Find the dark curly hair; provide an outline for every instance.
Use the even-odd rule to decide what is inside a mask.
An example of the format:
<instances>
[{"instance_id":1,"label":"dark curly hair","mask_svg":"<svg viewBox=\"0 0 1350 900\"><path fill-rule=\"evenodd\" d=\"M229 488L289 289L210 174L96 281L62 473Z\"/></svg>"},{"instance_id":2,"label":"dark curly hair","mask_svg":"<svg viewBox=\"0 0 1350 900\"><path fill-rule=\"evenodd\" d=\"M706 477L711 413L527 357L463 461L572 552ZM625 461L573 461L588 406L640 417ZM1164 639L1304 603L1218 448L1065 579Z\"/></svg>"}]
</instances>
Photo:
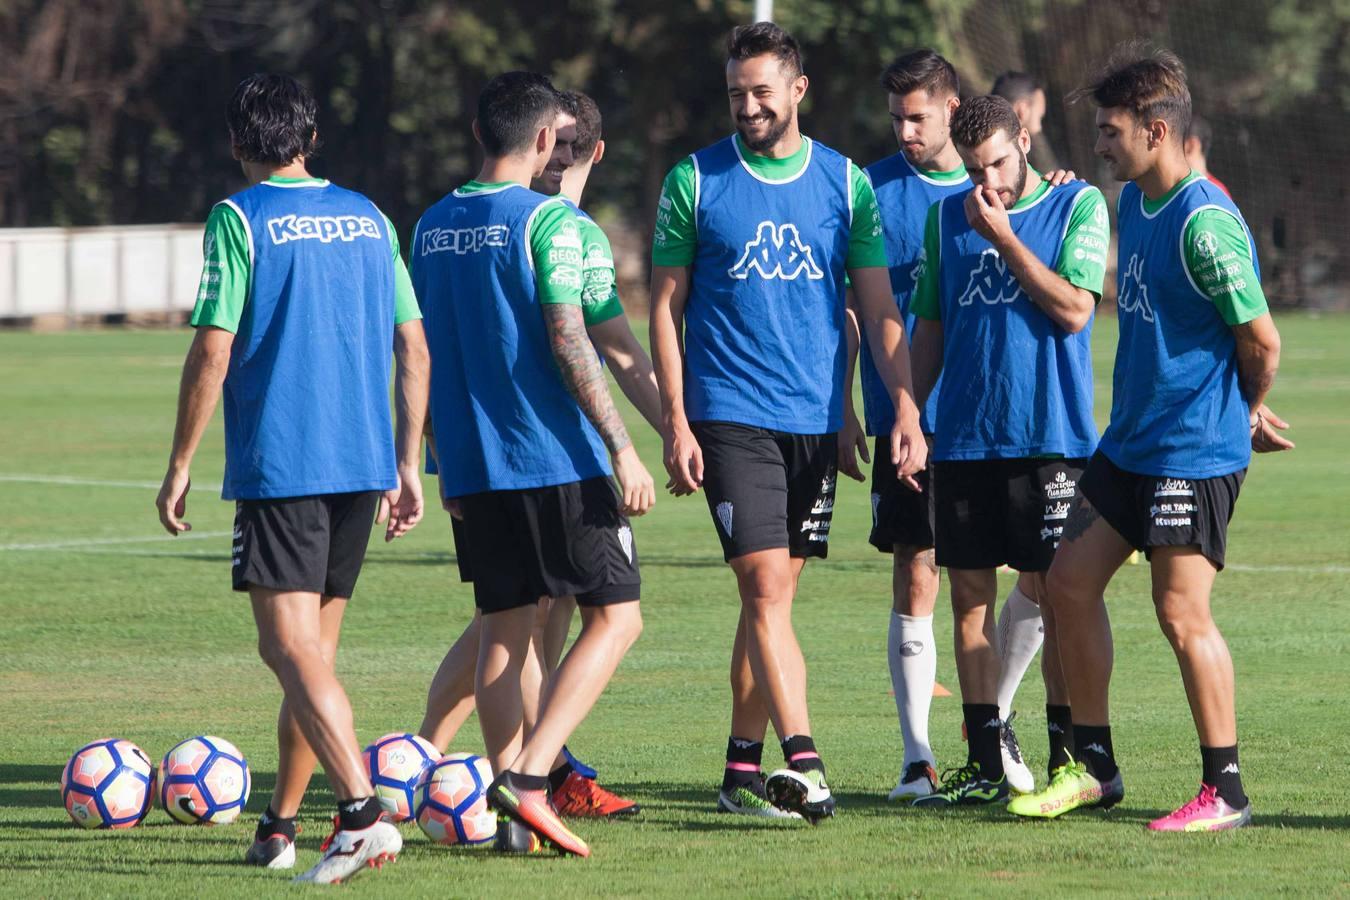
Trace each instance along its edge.
<instances>
[{"instance_id":1,"label":"dark curly hair","mask_svg":"<svg viewBox=\"0 0 1350 900\"><path fill-rule=\"evenodd\" d=\"M319 146L316 131L317 104L312 94L295 79L282 74L258 73L245 78L237 87L228 107L227 120L231 140L243 161L283 166L299 157L312 158Z\"/></svg>"}]
</instances>

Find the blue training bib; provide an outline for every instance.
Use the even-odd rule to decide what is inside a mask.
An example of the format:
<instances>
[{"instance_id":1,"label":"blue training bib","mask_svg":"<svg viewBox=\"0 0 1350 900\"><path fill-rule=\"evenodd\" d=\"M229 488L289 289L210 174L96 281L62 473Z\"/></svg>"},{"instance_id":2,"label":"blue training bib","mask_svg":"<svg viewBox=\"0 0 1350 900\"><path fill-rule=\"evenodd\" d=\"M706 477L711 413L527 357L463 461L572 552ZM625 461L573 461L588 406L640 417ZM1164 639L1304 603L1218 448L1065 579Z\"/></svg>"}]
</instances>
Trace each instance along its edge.
<instances>
[{"instance_id":1,"label":"blue training bib","mask_svg":"<svg viewBox=\"0 0 1350 900\"><path fill-rule=\"evenodd\" d=\"M1260 278L1255 242L1233 201L1205 178L1199 178L1179 190L1162 209L1151 215L1145 212L1142 191L1133 183L1126 184L1119 198L1118 302L1120 331L1113 381L1111 421L1102 437L1101 449L1118 467L1138 474L1195 479L1231 474L1248 466L1251 454L1248 405L1241 392L1233 332L1209 297L1193 283L1184 258L1182 243L1188 221L1201 210L1219 208L1236 216L1247 233L1253 269Z\"/></svg>"},{"instance_id":2,"label":"blue training bib","mask_svg":"<svg viewBox=\"0 0 1350 900\"><path fill-rule=\"evenodd\" d=\"M873 185L882 219L892 292L903 319L907 338L912 341L917 318L908 310L915 287L924 243L924 229L927 213L932 204L951 194L966 192L970 186L969 177L947 181L931 178L913 167L901 151L865 169ZM868 435L888 437L895 424L895 410L889 393L871 355L864 331L859 348L861 380L866 428ZM941 382L940 375L921 413L921 425L926 433L932 433Z\"/></svg>"},{"instance_id":3,"label":"blue training bib","mask_svg":"<svg viewBox=\"0 0 1350 900\"><path fill-rule=\"evenodd\" d=\"M1033 303L997 251L967 223L963 192L940 201L940 297L944 344L943 381L937 411L933 458L940 461L1020 458L1053 455L1074 458L1090 456L1098 440L1092 413L1093 385L1090 346L1091 323L1076 335L1064 331ZM1077 196L1091 186L1078 182L1061 187L1049 187L1032 205L1008 211L1011 225L1018 238L1049 268L1055 267Z\"/></svg>"},{"instance_id":4,"label":"blue training bib","mask_svg":"<svg viewBox=\"0 0 1350 900\"><path fill-rule=\"evenodd\" d=\"M695 153L697 250L685 316L686 405L689 421L725 421L796 434L822 434L839 430L842 419L842 389L846 349L843 336L844 278L852 215L849 163L845 157L808 138L808 158L799 174L780 181L765 180L743 161L734 136Z\"/></svg>"},{"instance_id":5,"label":"blue training bib","mask_svg":"<svg viewBox=\"0 0 1350 900\"><path fill-rule=\"evenodd\" d=\"M222 494L225 499L263 499L393 489L397 481L390 416L389 385L395 313L394 265L386 220L373 203L361 195L327 183L280 184L264 182L222 201L237 211L249 231L252 271L249 292L233 347L223 393L226 440L226 465Z\"/></svg>"},{"instance_id":6,"label":"blue training bib","mask_svg":"<svg viewBox=\"0 0 1350 900\"><path fill-rule=\"evenodd\" d=\"M449 194L425 213L414 231L412 280L421 306L432 362L430 406L445 497L456 497L486 491L522 489L564 484L610 474L607 452L600 438L562 382L553 357L540 305L529 238L530 223L545 204L561 202L515 184L499 188Z\"/></svg>"}]
</instances>

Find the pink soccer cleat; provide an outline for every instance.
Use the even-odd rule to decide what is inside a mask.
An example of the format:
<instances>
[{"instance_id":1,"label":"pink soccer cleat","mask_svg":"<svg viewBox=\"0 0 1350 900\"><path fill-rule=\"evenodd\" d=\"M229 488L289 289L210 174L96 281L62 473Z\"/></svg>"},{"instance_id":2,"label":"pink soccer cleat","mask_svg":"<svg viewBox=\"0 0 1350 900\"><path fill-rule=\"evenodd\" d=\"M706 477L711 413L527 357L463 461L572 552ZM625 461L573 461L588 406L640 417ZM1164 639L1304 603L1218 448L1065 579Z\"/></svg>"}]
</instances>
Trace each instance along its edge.
<instances>
[{"instance_id":1,"label":"pink soccer cleat","mask_svg":"<svg viewBox=\"0 0 1350 900\"><path fill-rule=\"evenodd\" d=\"M1180 832L1208 832L1234 829L1248 824L1251 820L1251 802L1241 809L1235 809L1220 797L1215 786L1203 784L1197 796L1177 810L1148 824L1148 828L1153 831Z\"/></svg>"}]
</instances>

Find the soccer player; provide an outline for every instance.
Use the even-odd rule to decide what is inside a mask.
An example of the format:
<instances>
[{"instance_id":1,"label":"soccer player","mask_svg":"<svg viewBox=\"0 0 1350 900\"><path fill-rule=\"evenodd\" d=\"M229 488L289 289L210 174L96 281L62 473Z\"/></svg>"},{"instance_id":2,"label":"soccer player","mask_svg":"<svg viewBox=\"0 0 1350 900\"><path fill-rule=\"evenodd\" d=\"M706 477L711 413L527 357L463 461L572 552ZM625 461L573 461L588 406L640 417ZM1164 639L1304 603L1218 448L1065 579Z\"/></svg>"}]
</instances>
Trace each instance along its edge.
<instances>
[{"instance_id":1,"label":"soccer player","mask_svg":"<svg viewBox=\"0 0 1350 900\"><path fill-rule=\"evenodd\" d=\"M805 558L825 556L833 506L846 348L843 331L845 273L850 274L871 348L896 416L889 459L909 485L927 457L909 378L908 349L889 283L876 198L864 174L846 158L800 133L797 112L808 86L796 40L778 26L763 22L737 28L730 34L726 79L735 134L680 161L665 179L654 236L651 331L665 427L665 461L676 492L704 489L725 556L738 581L742 612L731 654L732 722L719 807L727 811L768 817L801 816L813 821L832 814L835 805L811 731L807 706L805 665L789 615ZM788 764L765 779L760 770L764 736L771 720Z\"/></svg>"},{"instance_id":2,"label":"soccer player","mask_svg":"<svg viewBox=\"0 0 1350 900\"><path fill-rule=\"evenodd\" d=\"M472 572L476 605L481 615L475 694L484 740L496 777L487 794L493 807L566 853L589 856L587 844L565 826L548 804L548 775L568 735L584 719L640 630L638 561L627 515L643 515L654 501L654 487L613 404L595 351L587 337L582 306L582 249L576 216L565 203L527 188L546 168L556 140L554 120L564 101L544 76L513 71L492 79L480 94L473 130L486 155L478 176L428 209L414 231L413 280L424 312L433 364L430 408L443 497L463 522L461 551ZM529 736L523 735L522 671L530 652L540 597L575 595L584 618L581 634L552 677ZM616 497L608 454L622 493Z\"/></svg>"},{"instance_id":3,"label":"soccer player","mask_svg":"<svg viewBox=\"0 0 1350 900\"><path fill-rule=\"evenodd\" d=\"M1213 141L1213 132L1211 124L1199 115L1193 115L1187 128L1184 140L1184 150L1187 162L1191 169L1209 180L1231 199L1231 193L1224 183L1209 171L1207 159Z\"/></svg>"},{"instance_id":4,"label":"soccer player","mask_svg":"<svg viewBox=\"0 0 1350 900\"><path fill-rule=\"evenodd\" d=\"M617 292L612 249L601 227L578 207L593 165L603 159L602 118L593 100L582 93L565 93L565 107L554 119L556 138L553 152L542 174L532 182L532 188L545 195L558 196L577 213L582 246L582 306L589 337L627 397L654 428L659 430L659 397L651 361L630 328ZM480 632L477 614L447 653L430 686L425 717L419 733L441 749L447 748L474 707L474 675ZM631 815L641 811L637 803L609 792L596 783L594 770L575 759L565 749L549 774L551 800L562 816L607 817ZM540 619L525 670L524 715L529 726L536 722L539 696L548 676L557 669L576 605L572 596L550 598L540 603ZM457 546L463 547L462 523L453 521ZM473 580L466 567L461 573L465 581Z\"/></svg>"},{"instance_id":5,"label":"soccer player","mask_svg":"<svg viewBox=\"0 0 1350 900\"><path fill-rule=\"evenodd\" d=\"M1002 97L1011 103L1022 125L1027 129L1031 139L1031 148L1028 154L1028 162L1041 172L1048 172L1058 168L1057 159L1043 131L1043 122L1047 109L1047 98L1043 87L1035 77L1024 72L1007 71L996 77L989 94Z\"/></svg>"},{"instance_id":6,"label":"soccer player","mask_svg":"<svg viewBox=\"0 0 1350 900\"><path fill-rule=\"evenodd\" d=\"M402 849L399 830L382 819L354 732L351 705L333 670L340 626L364 559L372 519L387 520L386 541L406 533L423 515L418 462L428 386L428 358L420 317L392 224L367 198L310 175L305 164L317 147L315 99L300 84L285 76L260 74L241 81L228 107L228 127L233 150L251 187L214 206L206 227L202 283L191 322L197 330L184 367L171 460L157 502L161 521L172 535L191 529L183 517L190 464L224 385L226 466L222 496L236 502L232 569L234 589L250 595L262 656L284 689L278 724L279 761L275 789L245 862L282 870L294 866L295 817L317 760L322 763L338 800L336 828L319 863L297 880L324 883L344 880ZM391 438L388 383L392 349L396 361L396 439Z\"/></svg>"},{"instance_id":7,"label":"soccer player","mask_svg":"<svg viewBox=\"0 0 1350 900\"><path fill-rule=\"evenodd\" d=\"M1098 438L1092 416L1090 325L1103 282L1108 239L1107 211L1100 191L1079 181L1057 186L1041 179L1026 161L1030 137L1006 99L984 95L964 102L952 116L951 133L974 186L967 192L938 201L928 212L924 238L924 265L910 307L919 320L914 341L915 379L921 403L941 372L933 451L936 563L948 569L955 626L956 659L969 745L967 764L947 776L941 788L914 801L917 806L936 807L997 802L1010 793L1000 751L1001 717L996 699L1000 661L993 644L993 608L997 591L996 568L1004 563L1033 576L1038 597L1081 471ZM1042 657L1050 722L1067 701L1052 652Z\"/></svg>"},{"instance_id":8,"label":"soccer player","mask_svg":"<svg viewBox=\"0 0 1350 900\"><path fill-rule=\"evenodd\" d=\"M1192 107L1184 66L1174 54L1125 45L1083 93L1097 103L1097 152L1124 186L1119 198L1119 331L1110 422L1081 482L1081 495L1069 519L1047 582L1063 670L1072 698L1074 760L1061 768L1044 792L1015 799L1008 809L1022 816L1054 817L1081 807L1108 807L1123 799L1123 782L1112 747L1107 697L1114 651L1101 593L1133 548L1143 550L1150 562L1156 616L1176 655L1200 743L1202 782L1197 797L1148 825L1156 831L1217 831L1249 823L1252 807L1243 789L1238 758L1233 667L1227 646L1210 613L1211 590L1225 559L1226 532L1252 453L1292 449L1293 444L1277 432L1288 426L1263 404L1277 372L1281 342L1262 293L1254 239L1234 203L1186 162L1183 138Z\"/></svg>"}]
</instances>

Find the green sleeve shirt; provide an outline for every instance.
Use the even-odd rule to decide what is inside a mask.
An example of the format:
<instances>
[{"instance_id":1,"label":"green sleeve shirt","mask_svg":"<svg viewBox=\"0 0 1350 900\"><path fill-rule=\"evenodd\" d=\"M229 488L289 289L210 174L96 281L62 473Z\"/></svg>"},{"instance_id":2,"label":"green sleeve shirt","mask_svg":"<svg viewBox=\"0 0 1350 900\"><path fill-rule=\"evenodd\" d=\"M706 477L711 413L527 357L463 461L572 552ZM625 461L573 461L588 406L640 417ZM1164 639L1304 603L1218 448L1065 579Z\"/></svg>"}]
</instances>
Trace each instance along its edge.
<instances>
[{"instance_id":1,"label":"green sleeve shirt","mask_svg":"<svg viewBox=\"0 0 1350 900\"><path fill-rule=\"evenodd\" d=\"M533 215L528 226L528 233L540 303L584 306L582 295L583 283L582 246L577 217L561 200L552 200L541 205Z\"/></svg>"},{"instance_id":2,"label":"green sleeve shirt","mask_svg":"<svg viewBox=\"0 0 1350 900\"><path fill-rule=\"evenodd\" d=\"M666 176L659 202L653 238L652 262L654 266L684 267L692 265L697 251L697 231L694 204L697 176L692 157L685 157ZM847 269L887 265L880 213L872 187L862 170L850 161L849 166L853 205L853 216L846 264ZM762 156L742 147L742 156L750 167L767 179L778 180L791 177L807 164L808 146L805 139L801 148L789 158L777 159Z\"/></svg>"},{"instance_id":3,"label":"green sleeve shirt","mask_svg":"<svg viewBox=\"0 0 1350 900\"><path fill-rule=\"evenodd\" d=\"M203 267L196 303L189 323L195 327L211 326L237 334L251 286L252 254L246 227L236 207L222 202L213 207L206 224L203 242ZM397 233L388 217L384 216L394 265L395 287L395 325L421 318L410 278L401 256ZM320 179L274 179L280 182L312 181L322 185Z\"/></svg>"},{"instance_id":4,"label":"green sleeve shirt","mask_svg":"<svg viewBox=\"0 0 1350 900\"><path fill-rule=\"evenodd\" d=\"M616 285L615 267L611 245L602 228L594 221L584 216L577 216L582 248L582 302L587 328L624 314Z\"/></svg>"},{"instance_id":5,"label":"green sleeve shirt","mask_svg":"<svg viewBox=\"0 0 1350 900\"><path fill-rule=\"evenodd\" d=\"M1199 211L1187 223L1183 238L1184 260L1191 283L1214 303L1225 323L1231 326L1248 323L1269 311L1267 301L1253 267L1247 233L1237 218L1225 210L1212 208Z\"/></svg>"},{"instance_id":6,"label":"green sleeve shirt","mask_svg":"<svg viewBox=\"0 0 1350 900\"><path fill-rule=\"evenodd\" d=\"M1104 284L1107 250L1109 243L1109 221L1104 197L1098 189L1091 187L1082 191L1075 201L1054 271L1075 286L1088 291L1100 298ZM915 291L910 302L910 310L917 317L934 321L941 320L939 296L940 234L938 215L940 204L936 202L929 210L925 224L924 245L920 258ZM1015 205L1015 209L1034 203L1050 189L1049 183L1043 183L1038 189ZM1041 177L1032 170L1028 177Z\"/></svg>"}]
</instances>

